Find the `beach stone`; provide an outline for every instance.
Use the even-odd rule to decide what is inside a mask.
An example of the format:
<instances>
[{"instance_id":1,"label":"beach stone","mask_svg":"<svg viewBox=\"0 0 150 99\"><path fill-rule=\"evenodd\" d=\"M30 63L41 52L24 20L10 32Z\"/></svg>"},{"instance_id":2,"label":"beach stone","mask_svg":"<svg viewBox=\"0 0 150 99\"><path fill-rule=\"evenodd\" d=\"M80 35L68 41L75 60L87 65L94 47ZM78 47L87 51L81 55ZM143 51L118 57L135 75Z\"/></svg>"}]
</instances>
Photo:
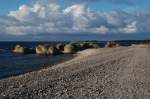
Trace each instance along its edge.
<instances>
[{"instance_id":1,"label":"beach stone","mask_svg":"<svg viewBox=\"0 0 150 99\"><path fill-rule=\"evenodd\" d=\"M71 44L68 44L64 46L64 51L62 52L69 54L75 53L76 50L75 45Z\"/></svg>"},{"instance_id":2,"label":"beach stone","mask_svg":"<svg viewBox=\"0 0 150 99\"><path fill-rule=\"evenodd\" d=\"M20 45L16 45L13 51L15 53L20 53L24 54L33 53L35 52L33 49L27 48Z\"/></svg>"}]
</instances>

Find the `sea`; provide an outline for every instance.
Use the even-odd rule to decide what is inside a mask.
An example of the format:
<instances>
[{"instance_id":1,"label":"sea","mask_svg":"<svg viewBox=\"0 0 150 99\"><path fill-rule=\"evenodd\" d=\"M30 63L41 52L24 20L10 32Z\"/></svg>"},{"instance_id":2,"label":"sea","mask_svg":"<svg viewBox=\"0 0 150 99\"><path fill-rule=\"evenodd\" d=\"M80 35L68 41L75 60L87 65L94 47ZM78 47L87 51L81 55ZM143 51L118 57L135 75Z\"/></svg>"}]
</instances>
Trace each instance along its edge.
<instances>
[{"instance_id":1,"label":"sea","mask_svg":"<svg viewBox=\"0 0 150 99\"><path fill-rule=\"evenodd\" d=\"M0 49L3 49L1 50L0 51L0 79L2 79L10 77L15 76L29 72L34 71L45 68L47 68L47 66L51 66L65 61L70 59L73 58L73 55L68 54L64 54L52 56L48 56L32 54L17 54L12 52L13 48L18 44L29 48L32 48L39 44L49 44L60 43L58 42L0 42ZM64 43L66 43L65 41Z\"/></svg>"}]
</instances>

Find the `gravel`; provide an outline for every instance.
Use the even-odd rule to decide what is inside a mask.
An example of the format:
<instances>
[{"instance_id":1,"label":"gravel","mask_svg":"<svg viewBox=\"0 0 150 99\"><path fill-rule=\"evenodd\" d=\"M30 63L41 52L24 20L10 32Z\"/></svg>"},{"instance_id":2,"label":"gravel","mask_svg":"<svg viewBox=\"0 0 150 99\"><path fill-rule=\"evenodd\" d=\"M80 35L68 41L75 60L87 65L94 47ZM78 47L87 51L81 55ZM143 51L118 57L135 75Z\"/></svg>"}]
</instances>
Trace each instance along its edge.
<instances>
[{"instance_id":1,"label":"gravel","mask_svg":"<svg viewBox=\"0 0 150 99\"><path fill-rule=\"evenodd\" d=\"M33 72L18 76L0 80L0 97L4 99L149 99L150 95L150 50L147 48L142 48L138 46L134 47L122 47L112 48L90 49L79 52L75 58L71 60L45 69Z\"/></svg>"}]
</instances>

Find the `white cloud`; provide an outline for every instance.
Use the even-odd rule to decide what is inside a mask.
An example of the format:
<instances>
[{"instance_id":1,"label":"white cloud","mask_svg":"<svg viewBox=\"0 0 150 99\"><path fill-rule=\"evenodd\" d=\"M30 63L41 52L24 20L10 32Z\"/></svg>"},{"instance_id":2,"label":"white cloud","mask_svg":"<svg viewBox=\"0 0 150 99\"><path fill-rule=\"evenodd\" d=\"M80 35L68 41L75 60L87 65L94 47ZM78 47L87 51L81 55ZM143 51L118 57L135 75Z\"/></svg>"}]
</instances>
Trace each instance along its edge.
<instances>
[{"instance_id":1,"label":"white cloud","mask_svg":"<svg viewBox=\"0 0 150 99\"><path fill-rule=\"evenodd\" d=\"M104 26L100 26L99 28L96 28L96 32L100 33L105 34L109 32L109 29L108 28Z\"/></svg>"},{"instance_id":2,"label":"white cloud","mask_svg":"<svg viewBox=\"0 0 150 99\"><path fill-rule=\"evenodd\" d=\"M73 21L73 25L72 30L74 30L78 32L84 31L87 32L85 30L88 28L89 24L89 17L88 19L89 8L85 5L78 4L74 5L63 10L63 12L65 15L69 15Z\"/></svg>"},{"instance_id":3,"label":"white cloud","mask_svg":"<svg viewBox=\"0 0 150 99\"><path fill-rule=\"evenodd\" d=\"M10 16L14 17L19 20L23 20L29 18L27 17L31 15L31 13L29 7L25 5L22 5L22 7L21 5L17 11L11 11L8 16Z\"/></svg>"},{"instance_id":4,"label":"white cloud","mask_svg":"<svg viewBox=\"0 0 150 99\"><path fill-rule=\"evenodd\" d=\"M83 4L76 4L63 9L58 5L55 3L48 3L44 5L43 3L36 3L32 6L30 6L24 5L20 6L18 10L14 11L10 11L9 15L4 17L0 17L0 30L1 32L13 35L41 35L46 33L47 35L49 34L64 33L64 34L68 33L72 34L77 33L95 33L99 34L128 33L144 32L148 32L150 31L149 27L150 23L149 17L150 13L141 13L143 14L135 13L129 13L122 11L112 11L108 12L92 11L90 9L87 5Z\"/></svg>"},{"instance_id":5,"label":"white cloud","mask_svg":"<svg viewBox=\"0 0 150 99\"><path fill-rule=\"evenodd\" d=\"M68 3L66 2L80 3L86 3L99 2L103 2L110 3L115 5L119 4L132 5L137 3L138 2L143 2L140 0L63 0L63 2ZM61 2L61 0L32 0L41 4L46 4L50 2Z\"/></svg>"},{"instance_id":6,"label":"white cloud","mask_svg":"<svg viewBox=\"0 0 150 99\"><path fill-rule=\"evenodd\" d=\"M75 17L79 17L87 14L88 10L89 9L85 6L87 5L83 5L78 4L74 5L63 10L65 11L62 11L66 14L70 14L74 16Z\"/></svg>"},{"instance_id":7,"label":"white cloud","mask_svg":"<svg viewBox=\"0 0 150 99\"><path fill-rule=\"evenodd\" d=\"M122 32L127 33L136 33L138 30L136 24L136 22L135 21L131 23L126 26L125 28L121 29Z\"/></svg>"}]
</instances>

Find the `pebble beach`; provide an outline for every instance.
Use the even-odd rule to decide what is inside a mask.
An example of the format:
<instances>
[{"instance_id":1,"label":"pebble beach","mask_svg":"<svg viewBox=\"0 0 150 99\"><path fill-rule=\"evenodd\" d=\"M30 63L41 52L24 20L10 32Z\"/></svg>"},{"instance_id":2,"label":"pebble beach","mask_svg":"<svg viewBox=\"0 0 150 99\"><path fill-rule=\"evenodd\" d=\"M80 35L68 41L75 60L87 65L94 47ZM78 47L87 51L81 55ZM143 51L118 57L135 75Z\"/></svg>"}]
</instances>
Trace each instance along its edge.
<instances>
[{"instance_id":1,"label":"pebble beach","mask_svg":"<svg viewBox=\"0 0 150 99\"><path fill-rule=\"evenodd\" d=\"M150 60L150 49L146 47L136 46L131 46L129 47L120 47L110 48L88 49L84 50L77 53L75 58L65 62L41 70L35 71L21 75L0 80L0 94L1 98L6 99L149 99L150 95Z\"/></svg>"}]
</instances>

